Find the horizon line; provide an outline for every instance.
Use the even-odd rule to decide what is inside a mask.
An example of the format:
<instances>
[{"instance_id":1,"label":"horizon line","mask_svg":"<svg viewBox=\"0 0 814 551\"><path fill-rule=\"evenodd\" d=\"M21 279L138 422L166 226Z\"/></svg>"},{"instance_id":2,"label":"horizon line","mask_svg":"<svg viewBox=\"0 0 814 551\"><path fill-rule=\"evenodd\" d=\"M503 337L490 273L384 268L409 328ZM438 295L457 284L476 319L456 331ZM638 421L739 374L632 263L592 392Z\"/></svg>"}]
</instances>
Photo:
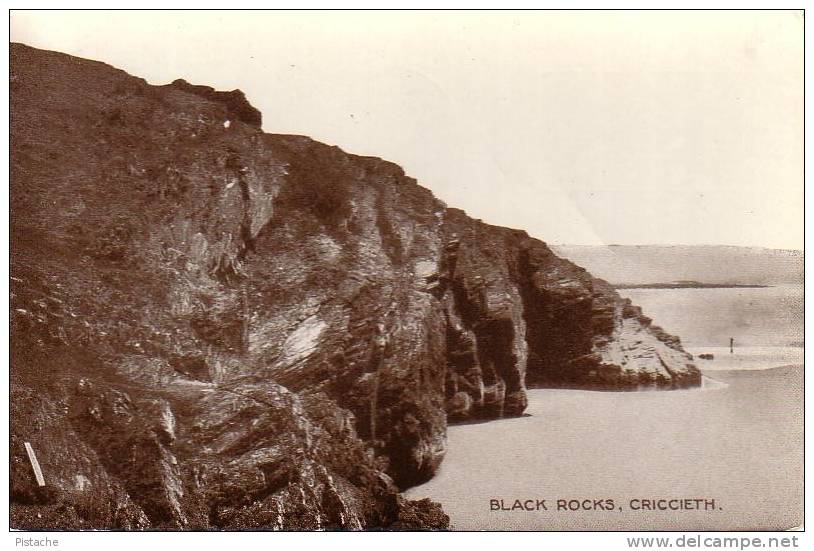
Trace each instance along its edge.
<instances>
[{"instance_id":1,"label":"horizon line","mask_svg":"<svg viewBox=\"0 0 814 551\"><path fill-rule=\"evenodd\" d=\"M783 251L804 252L804 248L782 247L773 247L761 245L745 245L723 244L712 244L708 243L700 244L674 243L641 243L631 244L613 243L603 244L551 242L552 241L545 241L549 246L576 247L591 247L598 248L603 247L607 248L612 247L693 247L697 248L706 247L720 247L750 249L760 249L776 251Z\"/></svg>"}]
</instances>

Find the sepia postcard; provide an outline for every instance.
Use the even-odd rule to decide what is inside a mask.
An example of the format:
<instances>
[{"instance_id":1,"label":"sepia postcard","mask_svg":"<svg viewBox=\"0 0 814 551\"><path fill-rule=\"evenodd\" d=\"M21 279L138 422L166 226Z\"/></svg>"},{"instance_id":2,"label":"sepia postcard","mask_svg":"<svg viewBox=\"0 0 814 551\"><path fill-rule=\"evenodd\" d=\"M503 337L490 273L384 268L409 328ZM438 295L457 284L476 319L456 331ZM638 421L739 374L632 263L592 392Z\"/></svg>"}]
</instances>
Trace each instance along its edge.
<instances>
[{"instance_id":1,"label":"sepia postcard","mask_svg":"<svg viewBox=\"0 0 814 551\"><path fill-rule=\"evenodd\" d=\"M10 11L9 528L17 546L46 546L77 531L165 532L371 531L677 532L661 542L627 538L627 547L717 547L715 532L802 530L804 523L803 11ZM797 547L799 535L775 534L732 546Z\"/></svg>"}]
</instances>

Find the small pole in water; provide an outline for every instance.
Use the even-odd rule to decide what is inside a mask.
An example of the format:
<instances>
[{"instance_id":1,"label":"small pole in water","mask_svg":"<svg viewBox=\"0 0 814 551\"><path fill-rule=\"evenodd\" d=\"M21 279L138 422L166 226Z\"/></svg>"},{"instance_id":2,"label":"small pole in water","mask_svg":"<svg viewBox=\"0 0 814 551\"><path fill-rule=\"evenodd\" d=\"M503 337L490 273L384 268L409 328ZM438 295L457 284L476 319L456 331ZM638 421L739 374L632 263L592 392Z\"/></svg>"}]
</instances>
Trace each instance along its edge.
<instances>
[{"instance_id":1,"label":"small pole in water","mask_svg":"<svg viewBox=\"0 0 814 551\"><path fill-rule=\"evenodd\" d=\"M731 337L730 340L730 354L733 354L734 350L734 338Z\"/></svg>"}]
</instances>

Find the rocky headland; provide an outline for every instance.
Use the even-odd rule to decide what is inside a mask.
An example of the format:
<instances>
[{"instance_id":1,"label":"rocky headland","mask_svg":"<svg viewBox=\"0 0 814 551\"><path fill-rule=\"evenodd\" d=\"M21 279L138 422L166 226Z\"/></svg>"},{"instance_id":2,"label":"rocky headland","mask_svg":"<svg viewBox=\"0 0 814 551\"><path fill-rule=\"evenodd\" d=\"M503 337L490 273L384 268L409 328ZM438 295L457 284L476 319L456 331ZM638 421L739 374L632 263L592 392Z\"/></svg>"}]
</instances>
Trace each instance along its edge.
<instances>
[{"instance_id":1,"label":"rocky headland","mask_svg":"<svg viewBox=\"0 0 814 551\"><path fill-rule=\"evenodd\" d=\"M157 87L102 63L11 44L11 526L26 529L444 529L449 520L436 503L403 499L400 490L431 478L445 454L447 423L521 415L529 386L619 390L683 388L700 385L700 374L676 337L667 334L605 282L555 255L545 244L521 231L488 225L442 203L393 162L353 155L303 136L264 134L260 115L240 91L222 92L180 81ZM23 443L35 450L47 484L37 485Z\"/></svg>"}]
</instances>

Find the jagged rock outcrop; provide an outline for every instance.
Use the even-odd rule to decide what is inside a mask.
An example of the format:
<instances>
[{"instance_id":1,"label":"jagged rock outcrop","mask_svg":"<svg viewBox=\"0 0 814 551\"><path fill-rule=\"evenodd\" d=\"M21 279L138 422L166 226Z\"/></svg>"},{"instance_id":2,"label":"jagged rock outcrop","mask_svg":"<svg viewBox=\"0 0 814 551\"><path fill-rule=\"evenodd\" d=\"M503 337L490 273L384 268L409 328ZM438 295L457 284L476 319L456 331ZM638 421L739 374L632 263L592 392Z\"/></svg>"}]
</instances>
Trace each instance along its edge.
<instances>
[{"instance_id":1,"label":"jagged rock outcrop","mask_svg":"<svg viewBox=\"0 0 814 551\"><path fill-rule=\"evenodd\" d=\"M446 527L448 521L435 503L405 501L397 490L430 478L444 457L447 420L486 419L524 412L527 384L601 389L678 388L700 384L700 376L682 347L606 284L553 254L545 244L520 231L490 226L445 206L395 165L377 158L355 156L301 136L264 134L242 95L223 96L188 84L155 87L104 64L12 44L11 326L12 394L12 525L16 527L353 529ZM35 486L21 443L29 441L40 455L48 485Z\"/></svg>"},{"instance_id":2,"label":"jagged rock outcrop","mask_svg":"<svg viewBox=\"0 0 814 551\"><path fill-rule=\"evenodd\" d=\"M247 124L258 128L262 128L262 115L260 111L250 104L241 90L233 90L228 92L218 91L209 86L193 85L182 79L178 79L169 85L182 91L199 96L207 100L223 104L231 115L237 120Z\"/></svg>"}]
</instances>

